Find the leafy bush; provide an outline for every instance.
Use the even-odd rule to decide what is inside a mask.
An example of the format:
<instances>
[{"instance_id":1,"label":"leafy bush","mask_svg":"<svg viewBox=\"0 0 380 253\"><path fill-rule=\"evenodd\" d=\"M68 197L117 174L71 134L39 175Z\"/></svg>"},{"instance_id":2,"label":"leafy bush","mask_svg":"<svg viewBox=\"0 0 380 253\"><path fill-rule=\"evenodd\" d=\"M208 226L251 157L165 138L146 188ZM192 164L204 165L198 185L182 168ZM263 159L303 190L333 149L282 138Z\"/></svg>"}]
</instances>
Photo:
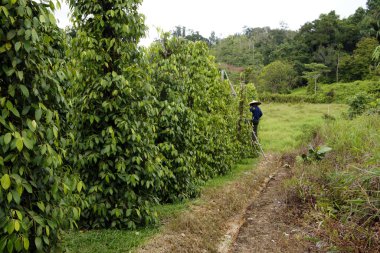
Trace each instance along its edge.
<instances>
[{"instance_id":1,"label":"leafy bush","mask_svg":"<svg viewBox=\"0 0 380 253\"><path fill-rule=\"evenodd\" d=\"M289 91L295 84L297 80L297 74L294 69L293 65L289 63L281 61L274 61L263 68L260 77L260 83L266 91L274 92L279 93L285 93Z\"/></svg>"},{"instance_id":2,"label":"leafy bush","mask_svg":"<svg viewBox=\"0 0 380 253\"><path fill-rule=\"evenodd\" d=\"M92 228L105 227L126 227L133 228L137 225L155 222L156 216L149 206L155 201L154 197L164 184L161 179L167 173L162 167L154 141L156 134L153 118L158 114L158 109L153 107L155 99L151 96L153 89L148 80L147 66L137 43L144 34L145 28L142 16L136 11L141 1L102 1L95 3L91 0L70 2L73 13L77 34L72 43L73 56L72 67L73 86L71 92L74 96L72 100L74 110L70 117L74 127L73 164L79 171L86 186L85 191L87 205L82 213L81 224Z\"/></svg>"},{"instance_id":3,"label":"leafy bush","mask_svg":"<svg viewBox=\"0 0 380 253\"><path fill-rule=\"evenodd\" d=\"M379 85L371 87L369 93L365 92L361 92L357 94L349 100L349 118L353 118L360 115L364 113L367 114L380 114L380 96L378 92L379 90Z\"/></svg>"},{"instance_id":4,"label":"leafy bush","mask_svg":"<svg viewBox=\"0 0 380 253\"><path fill-rule=\"evenodd\" d=\"M373 97L367 93L363 92L359 93L350 100L349 103L350 108L349 109L349 117L352 118L358 116L362 114L369 108L369 104L373 99Z\"/></svg>"},{"instance_id":5,"label":"leafy bush","mask_svg":"<svg viewBox=\"0 0 380 253\"><path fill-rule=\"evenodd\" d=\"M57 27L52 12L54 5L50 3L51 9L46 4L33 1L21 0L17 1L4 1L0 9L1 14L0 19L1 24L0 35L0 106L1 110L0 123L0 177L1 181L0 194L0 252L18 252L22 251L43 252L53 251L57 246L60 230L68 223L74 224L74 218L79 218L80 208L70 207L70 202L63 196L76 189L77 181L70 177L66 176L62 164L62 153L60 125L61 121L59 116L66 105L61 84L65 74L59 69L61 62L61 51L64 42L61 32Z\"/></svg>"},{"instance_id":6,"label":"leafy bush","mask_svg":"<svg viewBox=\"0 0 380 253\"><path fill-rule=\"evenodd\" d=\"M155 119L157 130L156 145L159 147L164 171L169 171L163 185L162 192L159 192L161 199L165 201L173 201L193 196L198 193L199 182L227 172L231 169L232 163L241 157L237 153L237 147L235 127L231 122L236 122L237 116L232 113L235 104L231 100L230 90L228 84L220 80L220 75L214 60L210 55L206 44L199 42L191 42L181 38L170 38L164 34L162 39L151 46L148 56L150 60L152 69L152 82L156 88L157 107L159 112Z\"/></svg>"}]
</instances>

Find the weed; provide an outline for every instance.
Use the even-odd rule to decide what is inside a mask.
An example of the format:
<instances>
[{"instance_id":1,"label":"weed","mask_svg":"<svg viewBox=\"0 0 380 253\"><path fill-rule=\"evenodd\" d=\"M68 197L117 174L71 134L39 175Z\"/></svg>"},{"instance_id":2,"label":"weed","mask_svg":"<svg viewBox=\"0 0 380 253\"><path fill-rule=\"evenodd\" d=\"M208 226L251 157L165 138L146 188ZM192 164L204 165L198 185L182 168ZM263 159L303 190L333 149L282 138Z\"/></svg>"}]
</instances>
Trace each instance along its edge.
<instances>
[{"instance_id":1,"label":"weed","mask_svg":"<svg viewBox=\"0 0 380 253\"><path fill-rule=\"evenodd\" d=\"M333 149L327 158L322 160L318 163L308 163L300 162L296 163L293 178L287 182L288 199L294 201L300 201L306 204L319 215L312 215L312 221L321 224L322 229L318 228L320 238L327 241L326 250L338 250L342 252L378 252L380 248L379 234L380 200L380 137L378 129L380 129L380 120L376 115L359 117L352 120L338 120L331 122L318 130L317 136L322 137L324 142ZM316 160L319 154L315 148L305 156Z\"/></svg>"},{"instance_id":2,"label":"weed","mask_svg":"<svg viewBox=\"0 0 380 253\"><path fill-rule=\"evenodd\" d=\"M324 146L319 146L315 148L312 146L310 146L310 147L307 154L302 154L301 156L305 163L306 162L319 161L323 159L325 157L326 153L330 152L332 150L330 147Z\"/></svg>"}]
</instances>

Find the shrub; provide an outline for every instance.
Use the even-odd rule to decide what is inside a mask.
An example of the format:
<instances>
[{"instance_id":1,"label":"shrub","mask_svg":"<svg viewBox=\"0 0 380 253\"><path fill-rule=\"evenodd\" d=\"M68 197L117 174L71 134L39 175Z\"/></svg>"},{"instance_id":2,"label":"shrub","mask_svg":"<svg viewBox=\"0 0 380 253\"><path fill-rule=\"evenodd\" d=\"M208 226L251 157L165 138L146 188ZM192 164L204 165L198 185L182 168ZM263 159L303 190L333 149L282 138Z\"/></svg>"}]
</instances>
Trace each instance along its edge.
<instances>
[{"instance_id":1,"label":"shrub","mask_svg":"<svg viewBox=\"0 0 380 253\"><path fill-rule=\"evenodd\" d=\"M289 90L295 85L297 76L295 71L292 65L286 62L278 61L274 61L263 68L263 69L260 75L260 82L267 91L282 93L286 93Z\"/></svg>"},{"instance_id":2,"label":"shrub","mask_svg":"<svg viewBox=\"0 0 380 253\"><path fill-rule=\"evenodd\" d=\"M136 11L141 1L137 0L127 1L95 1L90 0L78 1L70 1L73 12L77 34L72 42L73 56L72 67L74 71L72 80L73 85L71 93L75 95L72 101L74 110L70 117L73 124L74 146L73 165L78 169L86 187L85 191L87 205L82 214L81 224L93 228L103 227L132 228L137 226L154 222L157 215L149 208L155 201L155 195L163 186L161 178L165 176L166 171L162 169L154 141L156 134L153 118L159 112L153 105L155 100L152 96L153 87L148 82L147 66L137 44L140 38L144 35L145 27L142 16Z\"/></svg>"},{"instance_id":3,"label":"shrub","mask_svg":"<svg viewBox=\"0 0 380 253\"><path fill-rule=\"evenodd\" d=\"M236 133L234 129L237 118L232 112L235 105L232 100L228 83L220 81L220 75L214 60L210 55L206 44L199 42L192 42L176 37L170 38L164 34L162 39L151 46L148 56L152 67L152 82L156 88L157 108L159 112L155 118L157 133L156 145L160 148L163 170L169 172L163 184L162 191L158 194L163 201L174 201L194 196L198 193L198 187L200 182L225 173L231 169L232 163L241 157L237 153Z\"/></svg>"},{"instance_id":4,"label":"shrub","mask_svg":"<svg viewBox=\"0 0 380 253\"><path fill-rule=\"evenodd\" d=\"M352 118L353 118L362 114L369 109L370 105L368 104L375 99L369 94L365 92L360 92L352 98L349 102L349 117Z\"/></svg>"},{"instance_id":5,"label":"shrub","mask_svg":"<svg viewBox=\"0 0 380 253\"><path fill-rule=\"evenodd\" d=\"M64 195L76 188L77 181L70 179L66 176L62 164L62 147L60 142L61 132L60 124L61 120L59 116L65 107L65 100L61 86L64 75L59 69L64 40L60 31L57 27L52 13L53 5L49 8L45 4L34 1L5 1L5 5L0 6L1 17L0 43L0 107L2 113L0 117L0 177L1 181L0 194L0 252L18 252L22 251L43 252L52 251L57 248L60 230L68 223L74 224L73 218L78 218L81 209L72 207Z\"/></svg>"}]
</instances>

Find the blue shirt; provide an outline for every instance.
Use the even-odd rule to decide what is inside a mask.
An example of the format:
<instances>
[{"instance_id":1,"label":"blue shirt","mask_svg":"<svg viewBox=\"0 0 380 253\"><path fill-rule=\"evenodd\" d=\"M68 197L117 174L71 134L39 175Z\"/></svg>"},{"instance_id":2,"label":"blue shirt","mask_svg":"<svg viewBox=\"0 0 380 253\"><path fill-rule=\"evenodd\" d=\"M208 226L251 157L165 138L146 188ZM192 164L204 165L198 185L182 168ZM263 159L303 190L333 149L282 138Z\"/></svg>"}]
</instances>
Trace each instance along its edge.
<instances>
[{"instance_id":1,"label":"blue shirt","mask_svg":"<svg viewBox=\"0 0 380 253\"><path fill-rule=\"evenodd\" d=\"M263 114L261 110L258 106L254 107L252 106L251 105L250 110L252 113L252 120L256 121L260 121L259 120Z\"/></svg>"}]
</instances>

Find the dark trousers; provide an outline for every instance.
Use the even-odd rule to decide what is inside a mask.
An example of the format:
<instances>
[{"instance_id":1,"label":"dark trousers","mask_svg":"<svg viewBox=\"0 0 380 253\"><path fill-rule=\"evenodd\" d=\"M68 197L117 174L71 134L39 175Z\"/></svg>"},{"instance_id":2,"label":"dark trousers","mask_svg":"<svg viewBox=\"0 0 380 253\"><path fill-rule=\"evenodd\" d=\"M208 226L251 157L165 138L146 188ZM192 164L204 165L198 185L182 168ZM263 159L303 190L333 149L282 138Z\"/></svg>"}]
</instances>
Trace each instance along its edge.
<instances>
[{"instance_id":1,"label":"dark trousers","mask_svg":"<svg viewBox=\"0 0 380 253\"><path fill-rule=\"evenodd\" d=\"M258 141L258 127L259 123L257 122L253 122L252 125L253 130L254 134L252 132L252 139L254 142ZM256 138L255 137L256 134ZM255 139L257 138L257 140Z\"/></svg>"}]
</instances>

